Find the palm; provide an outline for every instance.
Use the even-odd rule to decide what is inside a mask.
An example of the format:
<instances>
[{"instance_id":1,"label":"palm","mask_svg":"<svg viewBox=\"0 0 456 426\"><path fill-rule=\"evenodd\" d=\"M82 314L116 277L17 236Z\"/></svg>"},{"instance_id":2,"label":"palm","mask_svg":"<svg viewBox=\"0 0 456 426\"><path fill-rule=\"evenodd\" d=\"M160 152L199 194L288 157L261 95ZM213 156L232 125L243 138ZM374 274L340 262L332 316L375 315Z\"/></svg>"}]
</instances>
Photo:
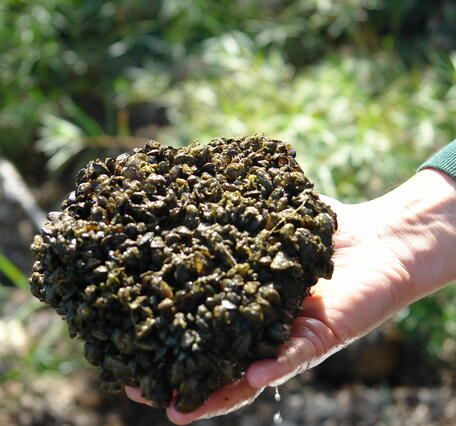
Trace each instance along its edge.
<instances>
[{"instance_id":1,"label":"palm","mask_svg":"<svg viewBox=\"0 0 456 426\"><path fill-rule=\"evenodd\" d=\"M331 280L321 280L313 287L312 296L307 298L302 305L302 312L293 325L290 342L282 346L276 359L259 361L251 365L242 379L215 392L204 405L194 412L185 414L177 412L172 406L168 410L168 415L171 421L180 424L186 424L198 418L226 413L250 402L259 394L264 386L280 384L296 374L317 364L352 340L366 333L400 308L401 304L393 290L393 285L401 274L400 269L395 267L395 256L376 234L376 218L381 216L372 203L349 206L327 199L338 214L339 230L335 235L334 272ZM137 400L141 400L137 390L128 389L129 396Z\"/></svg>"}]
</instances>

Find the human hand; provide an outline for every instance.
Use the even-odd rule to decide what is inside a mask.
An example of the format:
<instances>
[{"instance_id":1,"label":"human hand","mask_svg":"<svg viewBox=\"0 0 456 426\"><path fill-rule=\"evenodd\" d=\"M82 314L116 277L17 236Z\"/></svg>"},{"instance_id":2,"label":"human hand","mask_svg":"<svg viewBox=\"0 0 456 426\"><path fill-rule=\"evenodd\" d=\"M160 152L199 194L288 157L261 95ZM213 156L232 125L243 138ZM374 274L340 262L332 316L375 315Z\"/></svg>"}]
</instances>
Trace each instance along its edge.
<instances>
[{"instance_id":1,"label":"human hand","mask_svg":"<svg viewBox=\"0 0 456 426\"><path fill-rule=\"evenodd\" d=\"M421 262L425 260L436 261L434 243L442 233L454 243L456 234L454 223L449 228L441 225L435 218L442 219L447 207L441 201L443 197L453 202L451 183L434 171L423 171L401 187L381 198L357 205L345 205L337 201L325 198L338 215L339 229L335 235L334 272L331 280L321 279L312 289L311 296L304 300L301 312L293 324L290 340L280 348L277 358L258 361L249 367L242 379L223 387L211 395L204 405L190 413L179 413L172 404L167 410L168 418L176 424L187 424L198 419L229 413L253 401L265 387L279 385L295 375L318 364L333 353L357 338L365 334L408 304L443 285L456 275L456 271L440 268L438 264L432 274L423 272ZM127 395L135 401L147 403L141 396L140 390L126 387ZM427 204L420 202L424 198Z\"/></svg>"}]
</instances>

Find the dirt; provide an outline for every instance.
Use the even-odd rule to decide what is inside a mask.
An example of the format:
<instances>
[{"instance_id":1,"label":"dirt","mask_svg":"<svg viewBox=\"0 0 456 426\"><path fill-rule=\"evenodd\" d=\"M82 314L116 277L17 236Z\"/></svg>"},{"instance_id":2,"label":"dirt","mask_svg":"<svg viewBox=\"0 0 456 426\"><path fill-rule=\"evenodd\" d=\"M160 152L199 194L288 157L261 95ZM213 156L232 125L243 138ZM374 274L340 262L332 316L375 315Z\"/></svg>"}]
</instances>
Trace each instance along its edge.
<instances>
[{"instance_id":1,"label":"dirt","mask_svg":"<svg viewBox=\"0 0 456 426\"><path fill-rule=\"evenodd\" d=\"M274 389L268 389L250 406L230 415L194 423L203 426L268 426L274 424L274 415L280 411L282 426L345 425L447 425L454 424L456 417L456 396L452 380L443 381L439 386L391 386L386 383L380 385L370 386L358 383L347 383L337 387L315 383L315 375L310 371L280 387L281 402L276 402L273 397ZM0 398L4 402L0 414L0 425L41 426L130 426L171 425L162 410L158 410L129 401L123 394L115 395L108 394L99 389L95 371L85 370L69 377L43 376L27 388L19 382L8 382L0 392Z\"/></svg>"}]
</instances>

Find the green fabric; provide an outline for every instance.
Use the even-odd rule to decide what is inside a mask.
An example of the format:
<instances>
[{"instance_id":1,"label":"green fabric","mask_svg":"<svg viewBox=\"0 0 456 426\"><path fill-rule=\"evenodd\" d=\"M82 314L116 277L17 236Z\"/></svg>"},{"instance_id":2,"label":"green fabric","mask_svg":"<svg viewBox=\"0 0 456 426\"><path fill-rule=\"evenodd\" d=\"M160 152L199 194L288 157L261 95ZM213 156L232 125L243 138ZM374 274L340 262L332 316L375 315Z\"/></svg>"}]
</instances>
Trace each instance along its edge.
<instances>
[{"instance_id":1,"label":"green fabric","mask_svg":"<svg viewBox=\"0 0 456 426\"><path fill-rule=\"evenodd\" d=\"M456 180L456 140L451 143L443 148L423 164L419 167L418 171L427 168L432 168L440 170L447 174Z\"/></svg>"}]
</instances>

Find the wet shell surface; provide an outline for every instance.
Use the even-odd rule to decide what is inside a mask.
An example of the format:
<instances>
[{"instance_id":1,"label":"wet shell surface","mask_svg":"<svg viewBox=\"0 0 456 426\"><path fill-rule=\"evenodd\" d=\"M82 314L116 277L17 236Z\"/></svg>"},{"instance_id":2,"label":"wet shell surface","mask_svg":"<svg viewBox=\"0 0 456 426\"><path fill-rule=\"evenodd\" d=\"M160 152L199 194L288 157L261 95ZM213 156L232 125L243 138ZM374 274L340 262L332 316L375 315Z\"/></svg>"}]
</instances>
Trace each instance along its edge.
<instances>
[{"instance_id":1,"label":"wet shell surface","mask_svg":"<svg viewBox=\"0 0 456 426\"><path fill-rule=\"evenodd\" d=\"M181 149L163 146L153 140L133 153L91 162L77 176L75 191L63 202L61 212L52 212L31 246L36 259L30 282L33 295L51 306L68 322L70 335L85 340L85 355L89 362L101 368L101 380L106 389L117 392L123 384L141 387L144 396L159 407L166 407L177 392L176 408L184 412L197 409L214 390L240 376L253 361L275 356L279 346L289 338L290 326L310 288L320 277L331 278L332 236L337 226L335 214L322 202L296 161L294 149L286 143L261 136L239 138L216 138L206 145L195 142Z\"/></svg>"}]
</instances>

